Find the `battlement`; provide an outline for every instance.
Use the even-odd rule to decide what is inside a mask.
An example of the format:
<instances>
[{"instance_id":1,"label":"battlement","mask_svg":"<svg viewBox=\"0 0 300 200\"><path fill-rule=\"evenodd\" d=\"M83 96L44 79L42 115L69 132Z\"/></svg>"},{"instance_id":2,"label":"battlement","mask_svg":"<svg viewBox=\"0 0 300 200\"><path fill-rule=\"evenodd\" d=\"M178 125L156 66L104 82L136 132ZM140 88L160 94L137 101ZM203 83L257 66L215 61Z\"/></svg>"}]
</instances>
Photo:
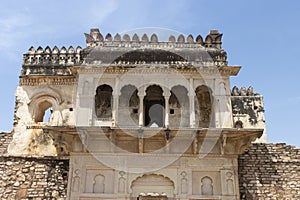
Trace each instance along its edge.
<instances>
[{"instance_id":1,"label":"battlement","mask_svg":"<svg viewBox=\"0 0 300 200\"><path fill-rule=\"evenodd\" d=\"M23 56L23 66L40 65L48 66L51 65L62 65L60 66L79 64L81 60L80 57L80 51L83 49L79 46L75 49L71 46L67 49L66 47L62 47L60 50L56 45L52 50L48 45L44 50L42 47L38 47L35 51L35 48L31 46L27 53L26 52Z\"/></svg>"},{"instance_id":2,"label":"battlement","mask_svg":"<svg viewBox=\"0 0 300 200\"><path fill-rule=\"evenodd\" d=\"M72 75L72 66L91 65L101 66L102 65L111 65L124 67L156 65L164 65L162 66L171 65L176 67L207 66L227 66L227 53L221 47L221 43L222 35L217 30L213 30L203 39L200 34L195 38L191 35L185 36L181 34L176 38L171 34L168 41L159 41L158 37L155 33L150 36L144 34L140 39L136 32L131 38L128 34L121 35L117 34L113 37L109 32L105 37L100 33L99 29L91 29L89 34L85 33L87 48L82 48L79 46L75 48L71 46L67 48L63 46L60 50L57 46L51 49L48 45L44 50L41 46L36 49L34 47L30 47L27 53L23 55L22 71L21 76L36 75Z\"/></svg>"},{"instance_id":3,"label":"battlement","mask_svg":"<svg viewBox=\"0 0 300 200\"><path fill-rule=\"evenodd\" d=\"M233 96L243 96L241 97L248 96L260 96L260 94L254 92L254 90L252 86L249 86L247 90L245 87L241 87L240 90L238 87L234 86L232 89L231 94Z\"/></svg>"},{"instance_id":4,"label":"battlement","mask_svg":"<svg viewBox=\"0 0 300 200\"><path fill-rule=\"evenodd\" d=\"M186 37L181 34L176 39L174 35L170 35L168 41L159 41L157 34L153 33L150 37L145 33L140 39L136 32L131 38L127 33L122 36L118 33L113 37L110 33L107 33L105 37L100 33L99 29L95 29L91 29L89 34L85 33L87 47L100 46L108 45L123 44L140 44L138 45L161 44L166 45L166 44L177 47L190 47L201 46L211 48L221 49L222 39L222 35L216 30L211 30L209 34L205 37L205 41L201 35L198 35L195 40L191 34Z\"/></svg>"}]
</instances>

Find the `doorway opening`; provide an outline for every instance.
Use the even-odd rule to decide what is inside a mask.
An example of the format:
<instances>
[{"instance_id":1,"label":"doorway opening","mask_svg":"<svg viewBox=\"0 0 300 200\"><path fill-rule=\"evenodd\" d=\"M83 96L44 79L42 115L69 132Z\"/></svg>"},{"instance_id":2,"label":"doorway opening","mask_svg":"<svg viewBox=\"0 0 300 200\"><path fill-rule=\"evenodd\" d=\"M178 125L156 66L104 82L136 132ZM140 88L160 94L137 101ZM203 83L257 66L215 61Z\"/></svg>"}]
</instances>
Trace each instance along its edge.
<instances>
[{"instance_id":1,"label":"doorway opening","mask_svg":"<svg viewBox=\"0 0 300 200\"><path fill-rule=\"evenodd\" d=\"M161 87L156 85L152 85L147 88L146 92L146 96L144 98L144 111L145 115L144 122L145 126L152 127L152 128L159 127L163 127L164 125L164 119L165 101L163 95L163 91Z\"/></svg>"}]
</instances>

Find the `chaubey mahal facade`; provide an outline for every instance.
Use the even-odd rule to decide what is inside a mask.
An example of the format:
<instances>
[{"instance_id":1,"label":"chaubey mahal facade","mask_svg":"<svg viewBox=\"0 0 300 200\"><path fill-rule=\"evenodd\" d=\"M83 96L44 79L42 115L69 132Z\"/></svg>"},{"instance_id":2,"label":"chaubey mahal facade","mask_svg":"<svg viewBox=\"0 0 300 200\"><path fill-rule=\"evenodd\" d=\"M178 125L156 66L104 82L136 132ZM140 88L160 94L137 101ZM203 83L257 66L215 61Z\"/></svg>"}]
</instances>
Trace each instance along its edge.
<instances>
[{"instance_id":1,"label":"chaubey mahal facade","mask_svg":"<svg viewBox=\"0 0 300 200\"><path fill-rule=\"evenodd\" d=\"M91 33L85 34L87 47L67 48L31 48L24 54L20 82L16 92L15 120L11 139L5 152L8 157L13 156L21 160L32 159L24 163L30 166L34 162L47 158L53 167L43 169L44 163L39 165L43 174L47 174L41 192L35 192L33 181L22 180L14 186L21 189L12 194L21 199L33 197L42 199L43 191L45 198L80 199L235 199L241 199L240 190L238 157L255 142L266 143L264 111L262 96L254 92L252 87L230 89L230 76L237 76L241 67L228 65L227 54L222 48L222 34L215 30L210 31L206 38L180 35L176 36L171 35L168 41L159 41L157 34L137 36L103 34L97 29L91 29ZM60 173L53 161L65 163L63 176L54 176L53 168ZM64 182L65 186L54 187L55 182ZM52 172L53 178L53 185L49 177ZM35 167L29 167L29 173Z\"/></svg>"}]
</instances>

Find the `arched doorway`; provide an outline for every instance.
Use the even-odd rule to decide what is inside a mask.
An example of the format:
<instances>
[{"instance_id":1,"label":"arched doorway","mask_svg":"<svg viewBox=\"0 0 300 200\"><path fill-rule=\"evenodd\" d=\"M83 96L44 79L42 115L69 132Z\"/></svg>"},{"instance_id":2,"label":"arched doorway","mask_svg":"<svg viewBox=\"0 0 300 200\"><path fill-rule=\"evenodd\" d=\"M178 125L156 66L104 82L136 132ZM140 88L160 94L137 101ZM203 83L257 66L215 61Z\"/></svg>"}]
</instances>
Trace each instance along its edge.
<instances>
[{"instance_id":1,"label":"arched doorway","mask_svg":"<svg viewBox=\"0 0 300 200\"><path fill-rule=\"evenodd\" d=\"M146 90L146 95L144 98L144 110L145 116L144 121L144 125L150 127L163 127L164 125L164 115L165 101L163 95L163 91L161 87L156 85L150 85Z\"/></svg>"},{"instance_id":2,"label":"arched doorway","mask_svg":"<svg viewBox=\"0 0 300 200\"><path fill-rule=\"evenodd\" d=\"M105 85L101 85L96 89L95 102L95 113L97 118L104 119L110 119L112 116L112 94L113 90L111 86L104 84Z\"/></svg>"},{"instance_id":3,"label":"arched doorway","mask_svg":"<svg viewBox=\"0 0 300 200\"><path fill-rule=\"evenodd\" d=\"M139 121L138 117L139 109L139 103L138 91L136 87L131 85L125 85L121 90L121 94L119 99L118 114L118 125L126 127L137 126L138 126Z\"/></svg>"},{"instance_id":4,"label":"arched doorway","mask_svg":"<svg viewBox=\"0 0 300 200\"><path fill-rule=\"evenodd\" d=\"M144 175L141 177L139 177L133 181L131 185L132 193L132 198L136 198L141 195L148 195L146 196L156 195L164 197L173 198L174 196L174 189L175 189L173 181L168 178L169 177L164 177L163 175L151 174L147 174L149 175Z\"/></svg>"},{"instance_id":5,"label":"arched doorway","mask_svg":"<svg viewBox=\"0 0 300 200\"><path fill-rule=\"evenodd\" d=\"M178 85L171 88L171 95L169 100L169 104L170 112L169 110L170 116L170 126L175 128L182 127L188 127L189 125L189 116L190 118L189 106L188 91L184 86Z\"/></svg>"},{"instance_id":6,"label":"arched doorway","mask_svg":"<svg viewBox=\"0 0 300 200\"><path fill-rule=\"evenodd\" d=\"M51 116L53 111L52 108L52 104L46 100L41 102L38 105L36 110L34 119L36 123L41 122L51 122L52 120L51 121Z\"/></svg>"}]
</instances>

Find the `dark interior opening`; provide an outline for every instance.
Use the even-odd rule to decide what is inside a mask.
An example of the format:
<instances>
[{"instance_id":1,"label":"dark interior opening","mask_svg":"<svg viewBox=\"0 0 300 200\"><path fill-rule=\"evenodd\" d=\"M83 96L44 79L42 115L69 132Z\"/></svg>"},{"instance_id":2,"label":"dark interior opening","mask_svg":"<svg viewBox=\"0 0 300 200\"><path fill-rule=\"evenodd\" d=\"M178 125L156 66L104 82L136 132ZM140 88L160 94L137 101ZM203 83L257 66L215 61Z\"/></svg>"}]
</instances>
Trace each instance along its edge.
<instances>
[{"instance_id":1,"label":"dark interior opening","mask_svg":"<svg viewBox=\"0 0 300 200\"><path fill-rule=\"evenodd\" d=\"M164 123L164 101L160 100L145 100L144 104L145 106L145 126L155 127L156 125L159 127L163 127Z\"/></svg>"},{"instance_id":2,"label":"dark interior opening","mask_svg":"<svg viewBox=\"0 0 300 200\"><path fill-rule=\"evenodd\" d=\"M144 125L150 127L163 127L164 125L164 115L165 101L163 96L163 92L162 88L157 85L152 85L147 88L146 92L146 96L144 98L144 114L145 112L144 121Z\"/></svg>"}]
</instances>

